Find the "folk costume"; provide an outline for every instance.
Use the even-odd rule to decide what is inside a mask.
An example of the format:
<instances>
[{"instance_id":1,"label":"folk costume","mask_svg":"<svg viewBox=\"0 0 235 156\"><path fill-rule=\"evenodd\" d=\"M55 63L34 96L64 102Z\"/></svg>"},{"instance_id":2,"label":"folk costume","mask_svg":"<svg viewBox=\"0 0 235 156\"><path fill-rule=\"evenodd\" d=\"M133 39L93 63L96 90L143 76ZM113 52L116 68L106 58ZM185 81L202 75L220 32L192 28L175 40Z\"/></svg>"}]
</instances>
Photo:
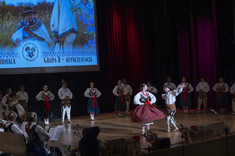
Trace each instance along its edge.
<instances>
[{"instance_id":1,"label":"folk costume","mask_svg":"<svg viewBox=\"0 0 235 156\"><path fill-rule=\"evenodd\" d=\"M40 91L36 96L36 100L40 102L41 117L44 119L44 123L47 125L49 124L49 120L51 108L51 101L53 101L55 97L54 94L49 91Z\"/></svg>"},{"instance_id":2,"label":"folk costume","mask_svg":"<svg viewBox=\"0 0 235 156\"><path fill-rule=\"evenodd\" d=\"M27 117L28 109L27 105L28 101L28 93L24 91L19 91L18 93L17 91L18 100L19 104L24 108L25 112L26 113L22 116L22 120L25 121L26 121Z\"/></svg>"},{"instance_id":3,"label":"folk costume","mask_svg":"<svg viewBox=\"0 0 235 156\"><path fill-rule=\"evenodd\" d=\"M142 91L135 95L134 100L134 104L139 105L134 110L131 117L133 122L141 122L142 124L142 134L146 133L145 132L146 127L147 125L147 129L150 130L150 124L153 124L154 119L155 120L159 120L164 118L165 116L162 112L153 106L152 104L156 102L156 98L155 97L152 93L145 91L146 92Z\"/></svg>"},{"instance_id":4,"label":"folk costume","mask_svg":"<svg viewBox=\"0 0 235 156\"><path fill-rule=\"evenodd\" d=\"M101 95L101 92L96 88L87 88L84 94L84 96L88 98L88 113L90 113L90 116L91 120L94 120L94 114L96 114L100 113L100 107L99 109L98 99Z\"/></svg>"},{"instance_id":5,"label":"folk costume","mask_svg":"<svg viewBox=\"0 0 235 156\"><path fill-rule=\"evenodd\" d=\"M126 109L126 100L124 94L124 90L122 86L118 86L117 84L113 90L113 94L116 96L115 101L115 110L118 111L125 111ZM119 112L119 116L123 116L120 114Z\"/></svg>"},{"instance_id":6,"label":"folk costume","mask_svg":"<svg viewBox=\"0 0 235 156\"><path fill-rule=\"evenodd\" d=\"M48 51L48 46L52 45L53 43L46 28L44 24L36 18L34 18L33 22L29 22L26 20L21 21L18 26L15 33L12 36L12 38L13 42L17 44L17 39L19 39L21 40L21 44L27 41L33 42L40 46L39 48L43 51ZM28 7L27 6L22 14L22 16L26 16L24 15L31 13L35 14L36 13L32 8ZM19 44L18 46L20 46Z\"/></svg>"},{"instance_id":7,"label":"folk costume","mask_svg":"<svg viewBox=\"0 0 235 156\"><path fill-rule=\"evenodd\" d=\"M168 132L170 132L172 130L171 125L173 125L175 129L176 132L178 129L177 124L174 118L174 116L176 112L176 106L175 104L176 100L176 96L178 96L183 90L183 88L179 87L175 88L177 89L171 90L171 85L167 84L166 84L163 86L169 88L170 91L165 93L166 94L162 94L162 97L165 101L167 114L167 118Z\"/></svg>"},{"instance_id":8,"label":"folk costume","mask_svg":"<svg viewBox=\"0 0 235 156\"><path fill-rule=\"evenodd\" d=\"M204 105L204 110L208 109L207 108L207 94L210 90L210 88L207 82L203 81L202 82L198 82L200 83L196 86L196 92L198 92L198 112L200 112L202 102Z\"/></svg>"},{"instance_id":9,"label":"folk costume","mask_svg":"<svg viewBox=\"0 0 235 156\"><path fill-rule=\"evenodd\" d=\"M186 82L182 92L180 94L180 107L181 105L184 109L184 113L187 113L188 111L188 109L186 109L192 105L191 99L191 95L190 94L194 89L191 84L190 84ZM180 85L182 85L181 83Z\"/></svg>"},{"instance_id":10,"label":"folk costume","mask_svg":"<svg viewBox=\"0 0 235 156\"><path fill-rule=\"evenodd\" d=\"M130 103L130 98L133 92L132 87L128 84L124 84L123 82L122 86L123 90L124 97L125 95L126 109L126 113L130 112L129 111Z\"/></svg>"},{"instance_id":11,"label":"folk costume","mask_svg":"<svg viewBox=\"0 0 235 156\"><path fill-rule=\"evenodd\" d=\"M234 115L235 113L235 84L234 82L230 89L230 92L232 96L232 111Z\"/></svg>"},{"instance_id":12,"label":"folk costume","mask_svg":"<svg viewBox=\"0 0 235 156\"><path fill-rule=\"evenodd\" d=\"M28 141L26 145L27 147L27 153L34 154L37 156L45 156L49 154L49 151L46 146L46 143L50 138L49 134L39 125L36 124L37 118L37 117L36 113L32 112L29 116L29 122L25 125L25 129L28 136Z\"/></svg>"},{"instance_id":13,"label":"folk costume","mask_svg":"<svg viewBox=\"0 0 235 156\"><path fill-rule=\"evenodd\" d=\"M212 89L216 92L216 100L217 106L220 110L220 113L224 113L225 111L225 107L226 109L228 100L227 98L227 94L229 91L229 87L227 83L223 82L221 83L216 83L213 87Z\"/></svg>"},{"instance_id":14,"label":"folk costume","mask_svg":"<svg viewBox=\"0 0 235 156\"><path fill-rule=\"evenodd\" d=\"M50 26L51 28L52 33L54 37L55 47L55 51L58 52L72 52L73 50L73 42L75 41L77 33L78 33L77 28L76 22L76 18L73 13L72 10L72 5L74 1L72 0L55 0L55 1L52 13ZM63 37L64 37L64 41L59 41L59 38Z\"/></svg>"},{"instance_id":15,"label":"folk costume","mask_svg":"<svg viewBox=\"0 0 235 156\"><path fill-rule=\"evenodd\" d=\"M67 119L70 124L71 121L71 114L70 116L71 110L71 102L70 100L72 99L73 95L69 88L66 87L66 88L61 87L58 92L58 95L61 100L61 105L62 119L62 123L64 123L65 114L67 114Z\"/></svg>"}]
</instances>

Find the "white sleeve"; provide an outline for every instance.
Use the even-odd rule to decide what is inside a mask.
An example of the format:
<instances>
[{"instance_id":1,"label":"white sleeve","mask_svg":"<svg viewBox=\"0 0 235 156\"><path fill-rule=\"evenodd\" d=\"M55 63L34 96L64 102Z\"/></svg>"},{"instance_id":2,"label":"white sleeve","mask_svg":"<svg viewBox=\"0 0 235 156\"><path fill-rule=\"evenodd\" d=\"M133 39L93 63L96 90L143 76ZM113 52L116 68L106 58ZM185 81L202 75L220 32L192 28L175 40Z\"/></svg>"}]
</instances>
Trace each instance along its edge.
<instances>
[{"instance_id":1,"label":"white sleeve","mask_svg":"<svg viewBox=\"0 0 235 156\"><path fill-rule=\"evenodd\" d=\"M183 90L183 88L179 86L174 90L172 92L174 96L178 96Z\"/></svg>"},{"instance_id":2,"label":"white sleeve","mask_svg":"<svg viewBox=\"0 0 235 156\"><path fill-rule=\"evenodd\" d=\"M190 93L194 91L194 89L190 83L189 85L189 90L190 88L189 93Z\"/></svg>"},{"instance_id":3,"label":"white sleeve","mask_svg":"<svg viewBox=\"0 0 235 156\"><path fill-rule=\"evenodd\" d=\"M205 91L207 94L210 90L210 87L208 83L206 83L206 87Z\"/></svg>"},{"instance_id":4,"label":"white sleeve","mask_svg":"<svg viewBox=\"0 0 235 156\"><path fill-rule=\"evenodd\" d=\"M52 34L53 33L58 33L59 21L59 15L60 17L59 12L60 14L59 9L59 4L58 0L56 0L54 4L53 11L52 12L50 24Z\"/></svg>"},{"instance_id":5,"label":"white sleeve","mask_svg":"<svg viewBox=\"0 0 235 156\"><path fill-rule=\"evenodd\" d=\"M100 91L96 88L96 91L97 95L95 96L100 97L102 95Z\"/></svg>"},{"instance_id":6,"label":"white sleeve","mask_svg":"<svg viewBox=\"0 0 235 156\"><path fill-rule=\"evenodd\" d=\"M49 140L50 136L49 135L41 126L37 125L35 129L35 131L38 135L41 141L45 141L45 142Z\"/></svg>"},{"instance_id":7,"label":"white sleeve","mask_svg":"<svg viewBox=\"0 0 235 156\"><path fill-rule=\"evenodd\" d=\"M235 83L231 86L230 91L231 92L229 93L234 94L235 90Z\"/></svg>"},{"instance_id":8,"label":"white sleeve","mask_svg":"<svg viewBox=\"0 0 235 156\"><path fill-rule=\"evenodd\" d=\"M158 92L157 87L156 89L153 85L153 89L152 92L155 94L159 93Z\"/></svg>"},{"instance_id":9,"label":"white sleeve","mask_svg":"<svg viewBox=\"0 0 235 156\"><path fill-rule=\"evenodd\" d=\"M51 92L49 92L49 97L51 101L54 100L55 97L53 93Z\"/></svg>"},{"instance_id":10,"label":"white sleeve","mask_svg":"<svg viewBox=\"0 0 235 156\"><path fill-rule=\"evenodd\" d=\"M199 84L201 83L198 83L197 87L196 85L196 92L199 92Z\"/></svg>"},{"instance_id":11,"label":"white sleeve","mask_svg":"<svg viewBox=\"0 0 235 156\"><path fill-rule=\"evenodd\" d=\"M84 93L84 96L88 98L92 97L89 95L89 89L88 87Z\"/></svg>"},{"instance_id":12,"label":"white sleeve","mask_svg":"<svg viewBox=\"0 0 235 156\"><path fill-rule=\"evenodd\" d=\"M36 96L36 100L39 101L43 100L42 96L42 92L40 91Z\"/></svg>"},{"instance_id":13,"label":"white sleeve","mask_svg":"<svg viewBox=\"0 0 235 156\"><path fill-rule=\"evenodd\" d=\"M9 106L5 103L7 102L7 98L8 97L4 96L1 102L3 106Z\"/></svg>"},{"instance_id":14,"label":"white sleeve","mask_svg":"<svg viewBox=\"0 0 235 156\"><path fill-rule=\"evenodd\" d=\"M140 94L142 93L137 93L139 94L136 94L134 98L133 103L137 105L141 105L142 103L140 101Z\"/></svg>"},{"instance_id":15,"label":"white sleeve","mask_svg":"<svg viewBox=\"0 0 235 156\"><path fill-rule=\"evenodd\" d=\"M212 89L213 90L216 92L217 92L217 84L215 84Z\"/></svg>"},{"instance_id":16,"label":"white sleeve","mask_svg":"<svg viewBox=\"0 0 235 156\"><path fill-rule=\"evenodd\" d=\"M150 103L152 104L156 102L156 98L153 94L149 92L149 95L151 99Z\"/></svg>"},{"instance_id":17,"label":"white sleeve","mask_svg":"<svg viewBox=\"0 0 235 156\"><path fill-rule=\"evenodd\" d=\"M58 95L61 100L63 100L65 98L63 94L62 93L61 89L58 90Z\"/></svg>"},{"instance_id":18,"label":"white sleeve","mask_svg":"<svg viewBox=\"0 0 235 156\"><path fill-rule=\"evenodd\" d=\"M13 124L11 128L12 132L15 134L20 134L24 135L25 138L29 138L28 137L27 133L22 131L16 124Z\"/></svg>"},{"instance_id":19,"label":"white sleeve","mask_svg":"<svg viewBox=\"0 0 235 156\"><path fill-rule=\"evenodd\" d=\"M21 28L14 33L13 32L12 39L15 44L16 42L16 40L17 38L21 40L22 42L23 40L23 28L25 27L23 27Z\"/></svg>"},{"instance_id":20,"label":"white sleeve","mask_svg":"<svg viewBox=\"0 0 235 156\"><path fill-rule=\"evenodd\" d=\"M71 89L68 89L69 93L70 100L71 99L73 98L73 93L69 90Z\"/></svg>"},{"instance_id":21,"label":"white sleeve","mask_svg":"<svg viewBox=\"0 0 235 156\"><path fill-rule=\"evenodd\" d=\"M25 92L26 94L26 103L28 103L28 98L29 100L28 94L29 93Z\"/></svg>"},{"instance_id":22,"label":"white sleeve","mask_svg":"<svg viewBox=\"0 0 235 156\"><path fill-rule=\"evenodd\" d=\"M166 94L162 94L162 97L165 101L166 99Z\"/></svg>"},{"instance_id":23,"label":"white sleeve","mask_svg":"<svg viewBox=\"0 0 235 156\"><path fill-rule=\"evenodd\" d=\"M229 92L229 86L226 82L225 85L225 92Z\"/></svg>"},{"instance_id":24,"label":"white sleeve","mask_svg":"<svg viewBox=\"0 0 235 156\"><path fill-rule=\"evenodd\" d=\"M119 94L117 92L117 86L115 86L114 90L113 88L113 93L115 96L119 96Z\"/></svg>"}]
</instances>

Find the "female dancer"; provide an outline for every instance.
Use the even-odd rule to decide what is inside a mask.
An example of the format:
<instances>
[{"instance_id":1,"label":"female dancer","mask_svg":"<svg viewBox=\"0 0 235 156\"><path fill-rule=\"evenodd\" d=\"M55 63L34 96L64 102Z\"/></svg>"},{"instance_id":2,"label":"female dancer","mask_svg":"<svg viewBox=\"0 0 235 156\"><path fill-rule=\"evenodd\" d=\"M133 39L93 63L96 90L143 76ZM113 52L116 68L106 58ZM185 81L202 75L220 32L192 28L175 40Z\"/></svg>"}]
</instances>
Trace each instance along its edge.
<instances>
[{"instance_id":1,"label":"female dancer","mask_svg":"<svg viewBox=\"0 0 235 156\"><path fill-rule=\"evenodd\" d=\"M148 88L146 84L142 83L144 84L141 84L140 88L142 91L135 95L134 100L134 104L139 105L139 106L134 109L132 116L132 121L135 122L142 122L142 135L146 134L145 133L146 127L148 131L149 129L150 131L150 124L153 124L153 121L163 119L165 116L162 112L153 106L152 104L156 102L156 100L155 96L151 93L147 91Z\"/></svg>"},{"instance_id":2,"label":"female dancer","mask_svg":"<svg viewBox=\"0 0 235 156\"><path fill-rule=\"evenodd\" d=\"M94 84L92 81L90 84L90 88L87 88L84 94L84 96L88 98L88 113L90 113L90 120L93 121L94 119L94 114L98 114L100 111L98 103L98 99L96 98L99 98L101 96L101 92L96 88L94 88Z\"/></svg>"},{"instance_id":3,"label":"female dancer","mask_svg":"<svg viewBox=\"0 0 235 156\"><path fill-rule=\"evenodd\" d=\"M191 84L190 84L187 82L185 77L182 77L182 83L179 85L184 85L184 87L182 93L180 93L180 106L182 106L184 110L184 113L188 113L188 109L192 104L191 100L191 96L190 94L194 89Z\"/></svg>"},{"instance_id":4,"label":"female dancer","mask_svg":"<svg viewBox=\"0 0 235 156\"><path fill-rule=\"evenodd\" d=\"M122 81L120 80L118 80L118 86L117 84L113 90L113 94L116 96L115 103L115 109L117 112L119 117L123 117L123 114L121 114L122 111L126 111L126 102L124 94L122 85Z\"/></svg>"},{"instance_id":5,"label":"female dancer","mask_svg":"<svg viewBox=\"0 0 235 156\"><path fill-rule=\"evenodd\" d=\"M47 125L49 124L49 119L51 107L50 105L50 101L54 100L55 97L53 93L52 93L48 90L48 86L46 85L44 85L43 90L44 91L40 91L36 96L36 100L41 102L41 105L40 103L42 113L41 115L43 116L40 116L44 119L44 123Z\"/></svg>"}]
</instances>

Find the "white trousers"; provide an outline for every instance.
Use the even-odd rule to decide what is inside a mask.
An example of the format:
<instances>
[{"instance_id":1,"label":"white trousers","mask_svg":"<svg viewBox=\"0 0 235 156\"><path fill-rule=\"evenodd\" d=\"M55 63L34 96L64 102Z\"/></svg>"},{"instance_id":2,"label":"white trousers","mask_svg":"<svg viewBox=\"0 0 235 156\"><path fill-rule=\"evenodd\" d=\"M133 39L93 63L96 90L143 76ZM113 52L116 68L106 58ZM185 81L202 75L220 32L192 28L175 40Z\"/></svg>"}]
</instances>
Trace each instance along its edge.
<instances>
[{"instance_id":1,"label":"white trousers","mask_svg":"<svg viewBox=\"0 0 235 156\"><path fill-rule=\"evenodd\" d=\"M74 42L76 38L76 34L74 33L70 33L66 35L65 38L64 42L62 44L60 43L56 43L55 50L55 52L72 52L73 50L73 42Z\"/></svg>"},{"instance_id":2,"label":"white trousers","mask_svg":"<svg viewBox=\"0 0 235 156\"><path fill-rule=\"evenodd\" d=\"M65 105L67 106L63 106L61 107L62 117L62 121L64 121L65 115L66 114L67 114L67 118L69 122L71 118L70 114L71 112L71 106L69 106Z\"/></svg>"},{"instance_id":3,"label":"white trousers","mask_svg":"<svg viewBox=\"0 0 235 156\"><path fill-rule=\"evenodd\" d=\"M175 122L174 116L176 112L176 109L172 110L168 110L167 115L167 120L168 130L171 130L171 123L173 125L175 129L179 129L178 128L176 124L176 120Z\"/></svg>"}]
</instances>

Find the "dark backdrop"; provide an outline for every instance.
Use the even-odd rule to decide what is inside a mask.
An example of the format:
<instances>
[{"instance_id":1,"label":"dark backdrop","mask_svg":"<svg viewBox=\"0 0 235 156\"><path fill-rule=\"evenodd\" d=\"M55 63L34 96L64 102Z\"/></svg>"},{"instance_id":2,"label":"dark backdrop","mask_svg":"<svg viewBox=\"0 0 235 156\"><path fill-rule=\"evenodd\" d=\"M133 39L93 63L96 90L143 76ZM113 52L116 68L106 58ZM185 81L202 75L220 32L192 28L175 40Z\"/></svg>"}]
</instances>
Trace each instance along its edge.
<instances>
[{"instance_id":1,"label":"dark backdrop","mask_svg":"<svg viewBox=\"0 0 235 156\"><path fill-rule=\"evenodd\" d=\"M102 93L100 100L101 112L110 112L114 110L114 98L112 90L118 80L125 77L134 89L134 93L138 92L139 84L146 81L151 80L158 89L161 95L162 90L162 86L167 76L172 76L175 83L178 84L182 76L186 76L189 82L195 87L198 81L200 75L204 75L211 86L216 82L216 77L223 74L230 85L234 80L235 67L233 27L232 4L231 0L224 1L218 0L151 0L96 0L97 19L98 45L100 64L100 72L94 72L64 73L42 74L10 75L0 76L0 88L4 93L7 87L12 87L14 91L18 91L18 86L22 83L26 85L26 90L29 94L29 110L38 112L37 103L35 99L36 94L41 90L44 84L48 85L50 90L57 96L53 103L54 113L58 117L60 113L59 100L57 94L58 89L61 87L61 80L64 79L68 82L68 86L74 94L72 109L72 116L82 115L87 114L87 101L83 94L91 81L94 81L96 86ZM214 107L213 92L210 92L210 107ZM159 105L164 102L158 97Z\"/></svg>"}]
</instances>

